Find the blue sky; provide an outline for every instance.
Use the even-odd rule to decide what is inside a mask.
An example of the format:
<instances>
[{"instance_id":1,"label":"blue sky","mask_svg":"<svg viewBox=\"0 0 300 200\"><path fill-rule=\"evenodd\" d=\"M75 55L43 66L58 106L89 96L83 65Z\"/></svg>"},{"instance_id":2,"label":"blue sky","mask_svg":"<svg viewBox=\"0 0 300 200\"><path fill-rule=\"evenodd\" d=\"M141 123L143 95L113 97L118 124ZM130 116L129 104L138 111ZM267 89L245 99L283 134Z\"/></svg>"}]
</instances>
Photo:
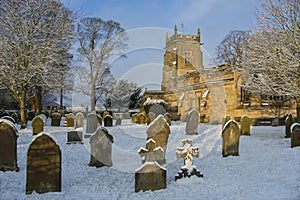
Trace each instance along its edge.
<instances>
[{"instance_id":1,"label":"blue sky","mask_svg":"<svg viewBox=\"0 0 300 200\"><path fill-rule=\"evenodd\" d=\"M128 72L141 67L149 67L152 63L153 69L162 64L163 60L165 33L168 32L171 34L176 23L179 32L194 34L198 33L196 28L200 27L201 31L201 39L204 44L202 47L206 57L215 57L215 48L230 31L235 30L249 30L254 26L256 9L259 6L257 0L146 0L87 0L63 0L63 3L69 8L76 11L80 10L83 16L95 17L99 17L105 20L113 20L119 22L124 29L131 33L130 40L134 40L135 44L131 46L128 52L128 59L115 62L112 71L116 73L118 77L125 77L129 79ZM159 83L161 79L161 71L155 74L151 74L147 71L150 77L154 77L158 80L153 83ZM136 44L137 41L148 40L148 44ZM137 77L134 72L132 77ZM122 64L123 68L119 69ZM157 34L157 29L160 34Z\"/></svg>"}]
</instances>

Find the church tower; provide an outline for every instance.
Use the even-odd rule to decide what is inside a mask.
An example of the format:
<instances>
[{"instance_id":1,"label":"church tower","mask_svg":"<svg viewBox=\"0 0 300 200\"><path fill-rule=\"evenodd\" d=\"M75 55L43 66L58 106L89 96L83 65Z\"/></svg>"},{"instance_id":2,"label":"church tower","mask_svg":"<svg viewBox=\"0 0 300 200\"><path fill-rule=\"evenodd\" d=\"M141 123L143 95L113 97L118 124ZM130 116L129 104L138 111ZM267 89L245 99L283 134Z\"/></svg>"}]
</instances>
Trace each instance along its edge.
<instances>
[{"instance_id":1,"label":"church tower","mask_svg":"<svg viewBox=\"0 0 300 200\"><path fill-rule=\"evenodd\" d=\"M164 55L164 65L163 70L162 91L167 92L177 88L178 79L188 72L192 72L203 68L203 63L201 46L200 33L200 28L198 28L197 35L178 33L176 24L174 27L174 35L169 37L167 32L166 34L166 48L165 46L166 51Z\"/></svg>"}]
</instances>

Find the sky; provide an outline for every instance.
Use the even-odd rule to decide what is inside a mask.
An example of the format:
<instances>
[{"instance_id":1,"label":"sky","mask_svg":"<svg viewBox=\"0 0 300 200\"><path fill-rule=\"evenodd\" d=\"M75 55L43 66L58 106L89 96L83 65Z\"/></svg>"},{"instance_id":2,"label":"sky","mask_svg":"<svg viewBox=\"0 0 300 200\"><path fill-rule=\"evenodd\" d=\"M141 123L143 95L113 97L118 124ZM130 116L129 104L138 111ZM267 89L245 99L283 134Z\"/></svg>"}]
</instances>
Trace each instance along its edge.
<instances>
[{"instance_id":1,"label":"sky","mask_svg":"<svg viewBox=\"0 0 300 200\"><path fill-rule=\"evenodd\" d=\"M74 11L79 11L82 16L91 17L99 17L105 20L113 20L119 22L129 35L129 48L126 52L128 56L127 59L121 59L115 58L113 64L112 71L117 78L133 79L141 85L158 85L161 81L161 73L165 43L165 36L167 31L172 36L175 23L179 32L190 34L197 34L198 26L201 30L202 50L204 53L204 65L207 67L212 64L211 59L215 57L215 50L218 45L230 31L237 30L249 30L254 26L256 9L259 6L257 0L158 0L80 0L62 0L65 6ZM142 71L152 78L152 82L142 83L134 79L140 77ZM149 66L154 69L149 71ZM158 70L157 66L161 66Z\"/></svg>"}]
</instances>

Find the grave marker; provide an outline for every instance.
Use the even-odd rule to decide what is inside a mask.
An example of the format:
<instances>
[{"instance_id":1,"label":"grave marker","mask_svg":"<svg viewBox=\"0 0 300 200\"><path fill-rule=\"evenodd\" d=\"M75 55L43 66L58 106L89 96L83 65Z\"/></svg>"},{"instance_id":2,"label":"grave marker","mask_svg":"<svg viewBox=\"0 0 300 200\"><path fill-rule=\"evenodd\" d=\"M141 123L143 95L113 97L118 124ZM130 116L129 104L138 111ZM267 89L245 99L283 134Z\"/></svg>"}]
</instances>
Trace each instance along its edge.
<instances>
[{"instance_id":1,"label":"grave marker","mask_svg":"<svg viewBox=\"0 0 300 200\"><path fill-rule=\"evenodd\" d=\"M97 127L98 122L96 113L94 112L90 113L87 116L86 132L87 133L94 133L97 129L98 125Z\"/></svg>"},{"instance_id":2,"label":"grave marker","mask_svg":"<svg viewBox=\"0 0 300 200\"><path fill-rule=\"evenodd\" d=\"M76 114L75 117L75 128L83 128L84 126L84 117L83 113L80 112Z\"/></svg>"},{"instance_id":3,"label":"grave marker","mask_svg":"<svg viewBox=\"0 0 300 200\"><path fill-rule=\"evenodd\" d=\"M244 114L241 118L241 135L245 135L250 136L251 120L249 116L245 115Z\"/></svg>"},{"instance_id":4,"label":"grave marker","mask_svg":"<svg viewBox=\"0 0 300 200\"><path fill-rule=\"evenodd\" d=\"M223 130L222 131L222 155L223 157L232 156L238 156L239 154L239 146L240 130L238 125L236 121L232 120L229 120L224 126Z\"/></svg>"},{"instance_id":5,"label":"grave marker","mask_svg":"<svg viewBox=\"0 0 300 200\"><path fill-rule=\"evenodd\" d=\"M32 123L32 134L35 135L36 135L44 131L44 120L39 116L37 116L33 118Z\"/></svg>"},{"instance_id":6,"label":"grave marker","mask_svg":"<svg viewBox=\"0 0 300 200\"><path fill-rule=\"evenodd\" d=\"M113 126L113 117L110 115L106 115L104 119L104 125L105 127L109 127Z\"/></svg>"},{"instance_id":7,"label":"grave marker","mask_svg":"<svg viewBox=\"0 0 300 200\"><path fill-rule=\"evenodd\" d=\"M61 114L57 112L55 112L51 114L51 126L60 126L61 118Z\"/></svg>"},{"instance_id":8,"label":"grave marker","mask_svg":"<svg viewBox=\"0 0 300 200\"><path fill-rule=\"evenodd\" d=\"M300 146L300 124L298 123L293 123L291 127L291 148L295 147Z\"/></svg>"},{"instance_id":9,"label":"grave marker","mask_svg":"<svg viewBox=\"0 0 300 200\"><path fill-rule=\"evenodd\" d=\"M295 121L292 115L293 114L288 114L285 120L285 134L286 132L285 138L290 138L291 136L291 126Z\"/></svg>"},{"instance_id":10,"label":"grave marker","mask_svg":"<svg viewBox=\"0 0 300 200\"><path fill-rule=\"evenodd\" d=\"M67 134L67 144L74 144L76 143L83 144L83 132L80 130L70 130L72 131L68 131Z\"/></svg>"},{"instance_id":11,"label":"grave marker","mask_svg":"<svg viewBox=\"0 0 300 200\"><path fill-rule=\"evenodd\" d=\"M186 134L191 135L197 135L198 133L199 114L197 110L193 109L192 110L188 112L186 126Z\"/></svg>"}]
</instances>

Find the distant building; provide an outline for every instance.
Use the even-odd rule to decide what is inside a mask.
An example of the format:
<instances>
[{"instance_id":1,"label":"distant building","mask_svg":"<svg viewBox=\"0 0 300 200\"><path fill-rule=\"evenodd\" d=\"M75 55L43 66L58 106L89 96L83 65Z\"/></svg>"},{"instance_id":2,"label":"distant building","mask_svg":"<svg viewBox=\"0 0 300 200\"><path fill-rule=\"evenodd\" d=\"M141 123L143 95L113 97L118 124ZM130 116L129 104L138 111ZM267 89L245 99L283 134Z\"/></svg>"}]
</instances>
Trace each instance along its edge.
<instances>
[{"instance_id":1,"label":"distant building","mask_svg":"<svg viewBox=\"0 0 300 200\"><path fill-rule=\"evenodd\" d=\"M210 68L204 68L201 47L200 29L198 28L197 35L185 34L178 33L175 25L174 30L174 34L170 37L166 34L166 44L164 58L163 77L161 87L161 91L146 91L144 95L144 102L148 99L161 99L167 102L167 109L171 114L173 119L185 120L188 112L195 107L199 112L199 121L205 123L221 123L226 116L233 118L238 118L244 115L249 115L251 119L266 118L274 118L278 112L274 107L280 103L280 111L281 117L289 113L296 114L296 104L295 100L289 100L288 97L256 96L252 95L250 91L243 90L242 85L243 77L238 73L233 71L229 66L221 65Z\"/></svg>"}]
</instances>

